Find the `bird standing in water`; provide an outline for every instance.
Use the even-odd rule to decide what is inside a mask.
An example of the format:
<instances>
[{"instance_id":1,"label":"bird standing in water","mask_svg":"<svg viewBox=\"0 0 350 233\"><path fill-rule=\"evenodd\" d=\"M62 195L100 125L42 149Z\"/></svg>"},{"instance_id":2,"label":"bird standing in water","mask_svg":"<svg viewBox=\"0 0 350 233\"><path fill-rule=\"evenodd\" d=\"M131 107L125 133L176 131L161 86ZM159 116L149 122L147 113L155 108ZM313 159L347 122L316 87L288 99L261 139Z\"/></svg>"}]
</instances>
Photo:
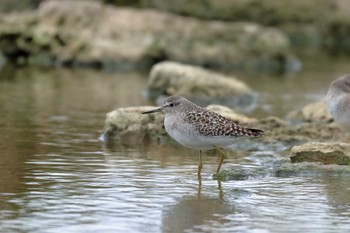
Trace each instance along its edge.
<instances>
[{"instance_id":1,"label":"bird standing in water","mask_svg":"<svg viewBox=\"0 0 350 233\"><path fill-rule=\"evenodd\" d=\"M242 137L259 137L263 135L263 131L261 130L248 128L237 124L233 121L222 116L221 115L201 107L180 96L171 96L166 99L161 107L148 111L142 113L147 114L163 111L165 114L164 124L166 132L174 139L182 145L192 149L199 150L199 156L198 175L200 175L203 166L201 154L201 151L216 149L221 153L221 158L217 168L216 173L219 173L222 164L224 159L225 153L221 148L226 148L230 146L234 143L235 138Z\"/></svg>"}]
</instances>

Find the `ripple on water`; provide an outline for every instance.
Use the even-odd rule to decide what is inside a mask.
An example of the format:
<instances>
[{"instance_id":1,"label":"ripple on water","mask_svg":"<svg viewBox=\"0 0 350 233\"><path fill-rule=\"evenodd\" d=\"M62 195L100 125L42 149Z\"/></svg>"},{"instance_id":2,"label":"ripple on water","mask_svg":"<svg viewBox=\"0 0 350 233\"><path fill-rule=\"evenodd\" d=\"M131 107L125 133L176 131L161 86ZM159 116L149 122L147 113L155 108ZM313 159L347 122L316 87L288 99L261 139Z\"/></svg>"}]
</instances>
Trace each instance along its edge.
<instances>
[{"instance_id":1,"label":"ripple on water","mask_svg":"<svg viewBox=\"0 0 350 233\"><path fill-rule=\"evenodd\" d=\"M328 185L340 181L335 179L327 183L321 178L304 177L281 178L271 177L219 183L211 178L217 163L217 156L206 155L201 184L197 179L197 155L170 153L165 157L157 154L149 154L133 149L105 153L97 150L90 153L72 152L43 154L38 154L26 162L32 168L25 178L26 189L22 194L11 197L10 201L20 209L15 220L10 220L9 214L14 216L14 212L3 215L6 220L2 228L15 232L19 229L35 232L60 232L64 231L73 232L116 232L163 232L170 229L180 232L301 232L307 230L321 232L338 232L349 228L349 208L340 210L336 202L344 203L335 193L328 190ZM224 167L229 167L236 158L228 158ZM332 204L330 197L336 197Z\"/></svg>"}]
</instances>

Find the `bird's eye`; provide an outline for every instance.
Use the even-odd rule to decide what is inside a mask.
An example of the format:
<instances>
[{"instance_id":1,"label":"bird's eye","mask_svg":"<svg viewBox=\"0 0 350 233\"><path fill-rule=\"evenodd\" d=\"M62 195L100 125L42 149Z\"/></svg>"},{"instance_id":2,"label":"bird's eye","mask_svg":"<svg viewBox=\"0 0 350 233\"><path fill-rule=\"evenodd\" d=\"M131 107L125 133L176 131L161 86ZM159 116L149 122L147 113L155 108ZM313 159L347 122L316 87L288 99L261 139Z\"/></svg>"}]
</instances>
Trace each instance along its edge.
<instances>
[{"instance_id":1,"label":"bird's eye","mask_svg":"<svg viewBox=\"0 0 350 233\"><path fill-rule=\"evenodd\" d=\"M176 104L172 103L168 105L171 107L174 107L175 105Z\"/></svg>"}]
</instances>

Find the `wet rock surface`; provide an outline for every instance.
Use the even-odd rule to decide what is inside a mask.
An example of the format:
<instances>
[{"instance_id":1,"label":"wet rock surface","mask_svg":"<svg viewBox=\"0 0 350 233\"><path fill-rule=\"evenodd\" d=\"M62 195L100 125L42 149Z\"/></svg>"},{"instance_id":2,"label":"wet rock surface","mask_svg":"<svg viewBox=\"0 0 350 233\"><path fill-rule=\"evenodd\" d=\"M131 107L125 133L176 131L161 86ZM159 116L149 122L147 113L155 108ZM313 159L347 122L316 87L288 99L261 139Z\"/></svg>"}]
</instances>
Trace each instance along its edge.
<instances>
[{"instance_id":1,"label":"wet rock surface","mask_svg":"<svg viewBox=\"0 0 350 233\"><path fill-rule=\"evenodd\" d=\"M290 163L287 162L276 165L273 170L273 174L278 177L282 177L307 176L332 176L330 175L339 176L350 176L350 166L333 165L324 165L316 163L310 162L294 163Z\"/></svg>"},{"instance_id":2,"label":"wet rock surface","mask_svg":"<svg viewBox=\"0 0 350 233\"><path fill-rule=\"evenodd\" d=\"M0 19L0 49L6 57L18 63L43 64L47 65L88 66L100 68L123 68L123 69L148 66L159 60L167 59L195 64L220 67L238 65L243 63L247 64L270 63L276 63L279 68L284 67L285 63L294 59L290 56L288 39L279 29L263 27L253 23L245 23L210 21L205 21L157 11L115 7L94 1L64 1L53 0L42 2L38 10L21 13L3 14Z\"/></svg>"},{"instance_id":3,"label":"wet rock surface","mask_svg":"<svg viewBox=\"0 0 350 233\"><path fill-rule=\"evenodd\" d=\"M350 165L350 143L328 142L310 142L308 143L297 146L294 146L291 150L291 154L290 158L293 163L302 162L316 162L324 164Z\"/></svg>"},{"instance_id":4,"label":"wet rock surface","mask_svg":"<svg viewBox=\"0 0 350 233\"><path fill-rule=\"evenodd\" d=\"M234 180L240 180L255 179L267 176L270 172L268 170L262 167L249 168L237 167L236 168L226 169L218 173L213 175L213 178L219 180L223 181Z\"/></svg>"},{"instance_id":5,"label":"wet rock surface","mask_svg":"<svg viewBox=\"0 0 350 233\"><path fill-rule=\"evenodd\" d=\"M346 177L350 176L350 166L346 166L334 164L326 164L328 165L312 162L289 163L291 162L286 159L280 159L275 161L273 167L261 166L252 168L240 167L230 168L223 170L219 173L213 175L213 179L223 181L238 180L255 179L259 179L271 176L288 178L289 177L298 177L337 176L341 176Z\"/></svg>"}]
</instances>

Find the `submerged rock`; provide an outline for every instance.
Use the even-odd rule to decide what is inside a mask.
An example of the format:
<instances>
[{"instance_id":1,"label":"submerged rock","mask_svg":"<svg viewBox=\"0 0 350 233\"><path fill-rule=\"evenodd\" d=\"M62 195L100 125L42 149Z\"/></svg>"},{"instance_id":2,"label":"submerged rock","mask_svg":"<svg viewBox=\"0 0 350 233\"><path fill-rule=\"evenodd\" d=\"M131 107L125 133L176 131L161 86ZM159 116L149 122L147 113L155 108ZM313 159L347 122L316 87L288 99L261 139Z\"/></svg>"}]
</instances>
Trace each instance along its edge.
<instances>
[{"instance_id":1,"label":"submerged rock","mask_svg":"<svg viewBox=\"0 0 350 233\"><path fill-rule=\"evenodd\" d=\"M277 165L273 168L273 174L278 177L304 176L322 176L326 175L327 176L331 175L340 176L350 176L350 167L348 166L334 165L336 164L329 165L325 165L314 163L307 162L303 162L301 163L281 163Z\"/></svg>"},{"instance_id":2,"label":"submerged rock","mask_svg":"<svg viewBox=\"0 0 350 233\"><path fill-rule=\"evenodd\" d=\"M256 178L260 178L268 175L268 173L269 173L267 169L262 167L254 167L248 168L236 167L229 170L222 170L222 171L218 173L213 175L213 178L217 180L225 181L232 180L246 180Z\"/></svg>"},{"instance_id":3,"label":"submerged rock","mask_svg":"<svg viewBox=\"0 0 350 233\"><path fill-rule=\"evenodd\" d=\"M278 69L283 69L287 62L294 59L289 53L289 39L278 29L259 26L254 23L247 23L207 21L149 10L114 7L95 1L67 1L52 0L42 2L38 10L24 13L15 13L4 15L0 18L0 49L6 57L18 62L39 64L76 66L83 65L106 68L115 67L120 68L148 66L157 61L166 59L201 65L220 67L242 66L248 69L254 68L261 69L259 64L270 63L277 63Z\"/></svg>"},{"instance_id":4,"label":"submerged rock","mask_svg":"<svg viewBox=\"0 0 350 233\"><path fill-rule=\"evenodd\" d=\"M340 143L334 142L336 143L314 142L310 142L302 145L294 146L291 150L291 154L290 158L293 163L304 162L316 162L324 164L350 165L350 143Z\"/></svg>"},{"instance_id":5,"label":"submerged rock","mask_svg":"<svg viewBox=\"0 0 350 233\"><path fill-rule=\"evenodd\" d=\"M211 99L215 98L236 99L237 102L238 97L243 98L252 98L253 92L245 83L233 77L229 77L222 74L205 69L200 67L182 64L174 62L161 62L152 67L148 84L148 89L149 93L164 94L169 96L172 95L177 95L189 98L200 98Z\"/></svg>"}]
</instances>

